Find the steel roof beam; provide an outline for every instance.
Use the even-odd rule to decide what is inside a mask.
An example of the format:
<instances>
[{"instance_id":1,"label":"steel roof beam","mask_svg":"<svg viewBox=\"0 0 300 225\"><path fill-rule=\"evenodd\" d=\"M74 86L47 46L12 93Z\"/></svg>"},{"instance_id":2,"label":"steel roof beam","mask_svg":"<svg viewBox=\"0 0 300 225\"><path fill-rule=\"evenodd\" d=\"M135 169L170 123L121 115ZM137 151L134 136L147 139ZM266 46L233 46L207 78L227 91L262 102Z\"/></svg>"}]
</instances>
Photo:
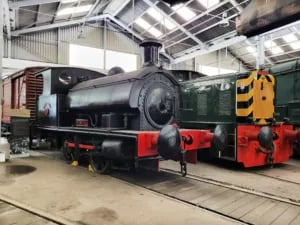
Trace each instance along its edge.
<instances>
[{"instance_id":1,"label":"steel roof beam","mask_svg":"<svg viewBox=\"0 0 300 225\"><path fill-rule=\"evenodd\" d=\"M200 55L202 55L210 53L224 48L232 45L238 43L247 39L245 36L237 36L235 37L222 42L209 47L208 49L203 49L197 50L188 54L174 59L173 64L179 63L196 57Z\"/></svg>"},{"instance_id":2,"label":"steel roof beam","mask_svg":"<svg viewBox=\"0 0 300 225\"><path fill-rule=\"evenodd\" d=\"M183 32L192 39L198 44L205 48L206 47L205 44L190 32L186 29L180 24L166 13L155 4L149 0L142 0L145 2L150 6L152 7L159 12L165 17L167 18Z\"/></svg>"},{"instance_id":3,"label":"steel roof beam","mask_svg":"<svg viewBox=\"0 0 300 225\"><path fill-rule=\"evenodd\" d=\"M195 33L195 35L197 35L214 27L218 25L219 23L220 22L216 23L215 23ZM169 48L177 44L178 44L183 41L189 38L186 37L182 39L167 46L164 48ZM181 53L179 54L185 54L190 51L190 49L186 49L188 50L185 50ZM197 48L197 49L201 46L196 45L198 46L194 46L193 48ZM234 15L228 18L232 18L238 15L236 14Z\"/></svg>"},{"instance_id":4,"label":"steel roof beam","mask_svg":"<svg viewBox=\"0 0 300 225\"><path fill-rule=\"evenodd\" d=\"M24 29L16 30L11 32L12 36L17 36L28 33L37 32L45 30L58 28L72 25L81 24L87 22L95 21L104 19L107 16L105 15L101 15L92 17L88 18L85 18L73 20L68 21L64 22L55 23L47 25L40 26Z\"/></svg>"},{"instance_id":5,"label":"steel roof beam","mask_svg":"<svg viewBox=\"0 0 300 225\"><path fill-rule=\"evenodd\" d=\"M185 6L194 1L195 0L190 0L188 1L184 3L183 3L182 7ZM147 13L147 10L144 11L138 16L141 17ZM176 13L174 10L168 15L170 16L174 15ZM160 23L161 22L156 22L153 26L159 25ZM130 26L135 22L133 21L129 23L128 26ZM159 2L160 1L157 1L153 3L153 4L157 5ZM144 33L147 31L143 32Z\"/></svg>"},{"instance_id":6,"label":"steel roof beam","mask_svg":"<svg viewBox=\"0 0 300 225\"><path fill-rule=\"evenodd\" d=\"M128 32L132 33L135 37L142 41L144 38L133 30L133 29L130 28L126 25L114 17L110 15L107 15L108 18L121 27ZM170 60L171 63L174 59L168 54L163 52L161 53L159 53L163 55Z\"/></svg>"},{"instance_id":7,"label":"steel roof beam","mask_svg":"<svg viewBox=\"0 0 300 225\"><path fill-rule=\"evenodd\" d=\"M230 0L230 2L239 12L240 14L243 10L243 6L242 8L239 3L236 2L236 0Z\"/></svg>"},{"instance_id":8,"label":"steel roof beam","mask_svg":"<svg viewBox=\"0 0 300 225\"><path fill-rule=\"evenodd\" d=\"M109 1L97 0L95 2L85 17L88 17L92 15L93 14L95 14L101 10L107 3ZM94 13L95 11L96 13Z\"/></svg>"},{"instance_id":9,"label":"steel roof beam","mask_svg":"<svg viewBox=\"0 0 300 225\"><path fill-rule=\"evenodd\" d=\"M181 25L182 26L184 27L185 26L202 17L208 14L213 11L229 2L229 0L225 0L211 7L199 14L195 17ZM173 31L173 30L165 34L160 38L162 38L170 34L175 31Z\"/></svg>"},{"instance_id":10,"label":"steel roof beam","mask_svg":"<svg viewBox=\"0 0 300 225\"><path fill-rule=\"evenodd\" d=\"M219 44L217 43L213 43L215 42L219 40L220 40L224 41L226 37L226 39L232 38L237 36L237 35L236 31L230 31L230 32L223 34L225 35L218 36L218 37L208 41L209 42L206 42L207 45L212 44ZM183 51L179 52L175 54L174 55L175 58L182 57L180 56L186 55L197 50L199 50L199 46L194 46L190 48Z\"/></svg>"},{"instance_id":11,"label":"steel roof beam","mask_svg":"<svg viewBox=\"0 0 300 225\"><path fill-rule=\"evenodd\" d=\"M113 16L117 16L130 1L131 0L127 0L123 1L122 5L116 10L115 11L113 14Z\"/></svg>"},{"instance_id":12,"label":"steel roof beam","mask_svg":"<svg viewBox=\"0 0 300 225\"><path fill-rule=\"evenodd\" d=\"M63 3L59 2L58 6L57 6L55 14L53 15L52 24L55 23L57 16L57 14L60 9L62 5L62 4Z\"/></svg>"},{"instance_id":13,"label":"steel roof beam","mask_svg":"<svg viewBox=\"0 0 300 225\"><path fill-rule=\"evenodd\" d=\"M81 24L94 21L101 20L108 18L109 19L128 32L132 33L135 37L142 41L144 38L137 33L126 25L114 17L108 14L104 14L102 15L96 16L88 18L84 18L76 20L73 20L65 22L56 23L48 25L41 26L18 30L12 32L12 36L17 36L28 33L37 32L44 30L54 29L56 28L68 26L77 24ZM172 62L173 58L169 55L166 53L160 53L163 55L167 58Z\"/></svg>"}]
</instances>

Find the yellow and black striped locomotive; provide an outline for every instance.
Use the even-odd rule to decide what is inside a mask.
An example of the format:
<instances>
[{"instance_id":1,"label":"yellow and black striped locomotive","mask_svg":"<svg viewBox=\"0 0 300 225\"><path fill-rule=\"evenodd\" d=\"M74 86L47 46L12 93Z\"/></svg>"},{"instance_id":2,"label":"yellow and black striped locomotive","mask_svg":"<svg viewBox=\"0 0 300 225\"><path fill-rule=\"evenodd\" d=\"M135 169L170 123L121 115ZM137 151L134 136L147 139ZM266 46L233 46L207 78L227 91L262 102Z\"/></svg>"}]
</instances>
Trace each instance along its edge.
<instances>
[{"instance_id":1,"label":"yellow and black striped locomotive","mask_svg":"<svg viewBox=\"0 0 300 225\"><path fill-rule=\"evenodd\" d=\"M198 129L209 129L214 131L215 137L210 152L211 157L216 158L221 158L242 163L244 167L251 167L288 161L292 153L292 141L295 137L292 130L292 126L274 120L274 90L275 80L273 76L265 71L261 70L256 70L249 73L239 74L232 74L217 76L209 76L191 81L184 82L182 85L182 103L180 107L180 124L182 127Z\"/></svg>"}]
</instances>

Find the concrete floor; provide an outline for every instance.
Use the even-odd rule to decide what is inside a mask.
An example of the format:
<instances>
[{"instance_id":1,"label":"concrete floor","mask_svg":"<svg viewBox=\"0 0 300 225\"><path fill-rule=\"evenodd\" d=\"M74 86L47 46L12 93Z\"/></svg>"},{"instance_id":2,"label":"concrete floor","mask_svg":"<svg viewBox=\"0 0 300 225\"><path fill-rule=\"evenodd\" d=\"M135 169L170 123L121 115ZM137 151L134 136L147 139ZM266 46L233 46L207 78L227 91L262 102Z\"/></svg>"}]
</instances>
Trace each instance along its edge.
<instances>
[{"instance_id":1,"label":"concrete floor","mask_svg":"<svg viewBox=\"0 0 300 225\"><path fill-rule=\"evenodd\" d=\"M109 176L94 174L88 172L85 168L81 167L74 168L63 161L51 158L43 154L36 153L31 158L16 159L7 163L0 164L0 200L1 195L32 207L64 218L76 224L96 225L101 224L101 225L110 224L127 225L141 224L145 225L182 224L190 225L197 224L213 225L220 224L224 225L237 224L232 221L220 216L201 209L154 193ZM22 165L31 166L20 170L14 170L10 167L14 165ZM17 225L23 225L22 221L18 221Z\"/></svg>"}]
</instances>

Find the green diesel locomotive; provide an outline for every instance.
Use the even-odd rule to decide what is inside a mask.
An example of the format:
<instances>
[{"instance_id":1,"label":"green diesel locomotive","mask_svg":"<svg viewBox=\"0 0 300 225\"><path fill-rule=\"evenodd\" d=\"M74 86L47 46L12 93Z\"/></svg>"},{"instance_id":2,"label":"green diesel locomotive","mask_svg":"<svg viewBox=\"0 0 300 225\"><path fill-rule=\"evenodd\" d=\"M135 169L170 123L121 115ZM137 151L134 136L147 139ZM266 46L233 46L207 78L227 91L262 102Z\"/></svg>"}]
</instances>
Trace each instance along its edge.
<instances>
[{"instance_id":1,"label":"green diesel locomotive","mask_svg":"<svg viewBox=\"0 0 300 225\"><path fill-rule=\"evenodd\" d=\"M274 90L275 80L273 76L265 71L257 70L249 73L239 74L232 74L217 76L208 76L191 81L183 82L181 85L182 97L180 109L180 126L193 129L209 129L213 131L215 137L210 152L211 156L215 158L223 158L241 163L246 167L251 167L288 161L292 153L292 143L294 138L293 128L291 125L275 122L274 117L274 99L275 95Z\"/></svg>"}]
</instances>

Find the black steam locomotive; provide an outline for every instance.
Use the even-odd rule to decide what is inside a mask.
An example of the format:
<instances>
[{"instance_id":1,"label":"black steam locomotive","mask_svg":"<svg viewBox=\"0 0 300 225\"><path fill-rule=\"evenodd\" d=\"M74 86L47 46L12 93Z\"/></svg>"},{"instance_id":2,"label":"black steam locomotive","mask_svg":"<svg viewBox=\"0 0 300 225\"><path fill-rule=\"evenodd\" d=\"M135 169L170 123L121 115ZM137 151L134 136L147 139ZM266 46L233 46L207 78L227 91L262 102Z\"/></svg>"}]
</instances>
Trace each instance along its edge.
<instances>
[{"instance_id":1,"label":"black steam locomotive","mask_svg":"<svg viewBox=\"0 0 300 225\"><path fill-rule=\"evenodd\" d=\"M47 68L37 74L43 76L44 82L43 94L39 97L38 106L37 130L40 138L54 139L60 144L66 158L73 161L74 166L78 165L80 154L89 152L90 164L90 169L104 173L108 172L113 166L120 165L132 166L136 168L140 166L158 169L160 157L180 161L182 173L186 174L186 161L193 162L197 160L197 150L201 148L209 148L213 135L207 130L196 130L178 129L175 124L178 118L179 104L179 83L171 72L158 67L158 51L162 44L152 40L146 40L141 45L143 52L143 68L133 72L116 74L108 76L87 74L83 72L70 69Z\"/></svg>"}]
</instances>

